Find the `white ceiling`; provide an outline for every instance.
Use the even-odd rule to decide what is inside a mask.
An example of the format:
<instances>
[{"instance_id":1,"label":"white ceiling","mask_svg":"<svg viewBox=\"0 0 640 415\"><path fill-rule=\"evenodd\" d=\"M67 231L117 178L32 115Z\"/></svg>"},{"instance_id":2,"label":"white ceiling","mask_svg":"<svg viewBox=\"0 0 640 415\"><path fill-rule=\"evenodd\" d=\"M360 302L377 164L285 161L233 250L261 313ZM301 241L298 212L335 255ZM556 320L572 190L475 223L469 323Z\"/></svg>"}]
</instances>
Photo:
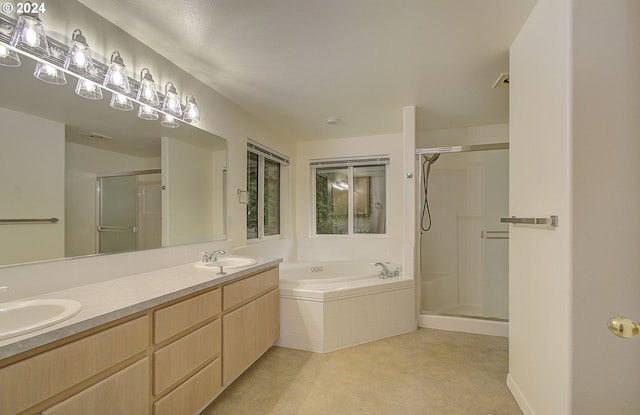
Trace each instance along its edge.
<instances>
[{"instance_id":1,"label":"white ceiling","mask_svg":"<svg viewBox=\"0 0 640 415\"><path fill-rule=\"evenodd\" d=\"M413 105L418 107L418 130L432 130L508 122L508 88L491 89L501 72L508 72L508 48L537 0L151 0L80 0L86 5L143 42L259 119L296 139L321 139L391 133L402 131L402 106ZM324 118L336 116L341 122L334 126L325 125Z\"/></svg>"}]
</instances>

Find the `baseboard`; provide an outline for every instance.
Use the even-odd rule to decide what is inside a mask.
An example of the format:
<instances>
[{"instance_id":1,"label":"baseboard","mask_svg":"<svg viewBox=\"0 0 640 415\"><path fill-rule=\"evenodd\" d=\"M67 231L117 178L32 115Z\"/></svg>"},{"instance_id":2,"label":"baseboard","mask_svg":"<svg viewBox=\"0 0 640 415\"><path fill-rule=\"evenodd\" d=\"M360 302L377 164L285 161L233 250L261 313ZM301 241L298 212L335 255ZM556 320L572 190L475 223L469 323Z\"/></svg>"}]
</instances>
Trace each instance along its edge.
<instances>
[{"instance_id":1,"label":"baseboard","mask_svg":"<svg viewBox=\"0 0 640 415\"><path fill-rule=\"evenodd\" d=\"M462 332L496 336L509 337L509 323L507 322L469 318L434 315L428 315L420 314L418 317L418 323L419 327Z\"/></svg>"},{"instance_id":2,"label":"baseboard","mask_svg":"<svg viewBox=\"0 0 640 415\"><path fill-rule=\"evenodd\" d=\"M506 381L507 386L520 408L524 415L535 415L535 414L513 379L508 373Z\"/></svg>"}]
</instances>

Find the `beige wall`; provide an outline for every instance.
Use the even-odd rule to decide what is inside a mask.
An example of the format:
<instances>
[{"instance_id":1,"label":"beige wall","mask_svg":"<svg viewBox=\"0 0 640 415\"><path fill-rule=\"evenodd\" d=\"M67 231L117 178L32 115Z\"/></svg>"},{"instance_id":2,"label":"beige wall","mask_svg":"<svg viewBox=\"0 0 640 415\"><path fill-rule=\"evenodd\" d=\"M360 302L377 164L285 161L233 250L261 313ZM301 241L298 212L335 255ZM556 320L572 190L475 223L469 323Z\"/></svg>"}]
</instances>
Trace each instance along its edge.
<instances>
[{"instance_id":1,"label":"beige wall","mask_svg":"<svg viewBox=\"0 0 640 415\"><path fill-rule=\"evenodd\" d=\"M569 29L570 19L569 0L540 0L511 47L510 58L510 214L522 217L559 216L559 227L554 229L537 226L510 226L510 311L510 354L508 383L525 414L571 414L571 321L571 190L570 119L570 46Z\"/></svg>"}]
</instances>

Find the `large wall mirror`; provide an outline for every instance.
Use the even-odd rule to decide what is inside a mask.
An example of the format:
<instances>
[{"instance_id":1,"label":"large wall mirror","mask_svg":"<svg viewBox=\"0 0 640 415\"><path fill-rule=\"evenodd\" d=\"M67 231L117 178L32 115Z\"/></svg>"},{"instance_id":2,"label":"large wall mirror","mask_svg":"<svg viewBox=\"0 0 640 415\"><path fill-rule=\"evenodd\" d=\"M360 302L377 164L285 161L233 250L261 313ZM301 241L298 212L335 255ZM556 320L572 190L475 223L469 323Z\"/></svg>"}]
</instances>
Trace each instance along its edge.
<instances>
[{"instance_id":1,"label":"large wall mirror","mask_svg":"<svg viewBox=\"0 0 640 415\"><path fill-rule=\"evenodd\" d=\"M79 97L74 91L78 79L67 73L66 85L51 85L33 77L36 61L20 55L21 67L0 67L0 266L52 259L113 252L119 252L225 239L226 235L225 189L226 183L226 141L189 124L181 123L179 128L165 128L157 121L147 121L137 117L137 107L132 111L118 111L109 106L111 94L105 91L103 99L95 101Z\"/></svg>"}]
</instances>

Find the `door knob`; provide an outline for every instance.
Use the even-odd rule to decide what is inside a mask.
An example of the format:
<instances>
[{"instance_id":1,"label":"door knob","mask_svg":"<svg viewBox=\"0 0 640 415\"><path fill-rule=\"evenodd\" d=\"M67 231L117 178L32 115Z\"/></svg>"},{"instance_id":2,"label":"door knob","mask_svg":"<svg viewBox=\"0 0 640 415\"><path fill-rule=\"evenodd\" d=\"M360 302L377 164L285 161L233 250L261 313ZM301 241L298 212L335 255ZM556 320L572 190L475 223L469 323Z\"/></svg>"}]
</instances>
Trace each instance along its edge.
<instances>
[{"instance_id":1,"label":"door knob","mask_svg":"<svg viewBox=\"0 0 640 415\"><path fill-rule=\"evenodd\" d=\"M608 327L611 332L617 336L624 338L630 338L640 333L640 324L628 318L621 316L616 316L608 319Z\"/></svg>"}]
</instances>

